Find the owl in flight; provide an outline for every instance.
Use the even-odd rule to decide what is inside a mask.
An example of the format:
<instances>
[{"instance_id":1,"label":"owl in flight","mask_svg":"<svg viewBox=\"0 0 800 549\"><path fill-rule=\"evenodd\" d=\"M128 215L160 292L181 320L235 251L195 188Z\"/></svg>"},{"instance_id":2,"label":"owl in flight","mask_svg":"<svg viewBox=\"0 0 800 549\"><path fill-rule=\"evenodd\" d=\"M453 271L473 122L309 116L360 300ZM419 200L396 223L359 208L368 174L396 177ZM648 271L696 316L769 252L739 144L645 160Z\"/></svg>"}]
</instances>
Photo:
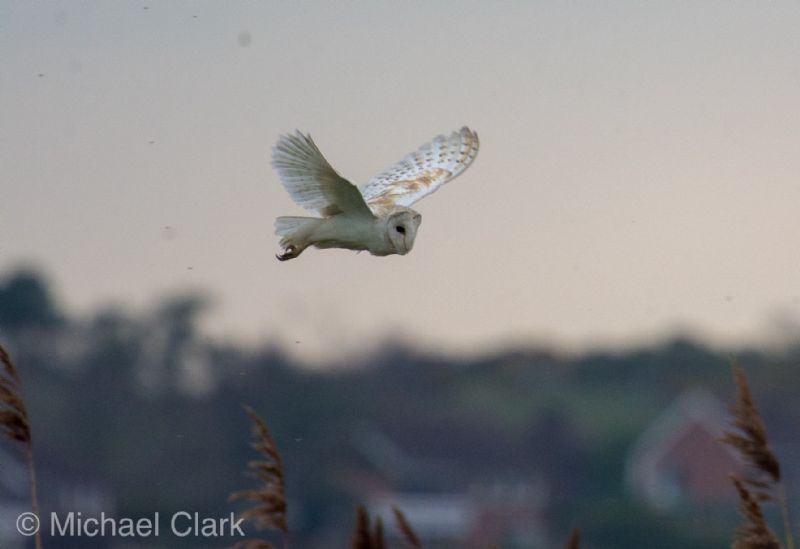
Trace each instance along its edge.
<instances>
[{"instance_id":1,"label":"owl in flight","mask_svg":"<svg viewBox=\"0 0 800 549\"><path fill-rule=\"evenodd\" d=\"M466 170L476 157L479 146L478 136L466 126L448 136L440 135L369 181L360 189L337 173L323 156L309 135L296 132L292 135L281 136L273 150L272 164L279 174L283 185L294 201L321 217L284 216L276 218L275 227L283 252L276 257L282 261L297 257L309 246L369 251L372 255L383 256L394 254L405 255L412 249L422 216L409 207Z\"/></svg>"}]
</instances>

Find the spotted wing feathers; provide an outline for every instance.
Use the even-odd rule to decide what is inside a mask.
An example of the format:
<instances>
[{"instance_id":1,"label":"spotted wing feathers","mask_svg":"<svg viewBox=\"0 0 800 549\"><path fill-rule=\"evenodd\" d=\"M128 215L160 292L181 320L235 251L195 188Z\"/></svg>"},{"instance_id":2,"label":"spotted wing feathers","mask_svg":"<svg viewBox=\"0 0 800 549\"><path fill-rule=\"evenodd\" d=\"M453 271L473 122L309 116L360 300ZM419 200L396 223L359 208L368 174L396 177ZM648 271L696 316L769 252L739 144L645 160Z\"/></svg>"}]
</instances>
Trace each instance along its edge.
<instances>
[{"instance_id":1,"label":"spotted wing feathers","mask_svg":"<svg viewBox=\"0 0 800 549\"><path fill-rule=\"evenodd\" d=\"M422 198L434 192L443 185L460 174L468 168L476 157L479 147L478 134L463 126L459 131L453 132L448 136L440 135L407 156L401 161L370 180L362 189L363 196L370 208L374 211L387 210L396 205L408 207Z\"/></svg>"}]
</instances>

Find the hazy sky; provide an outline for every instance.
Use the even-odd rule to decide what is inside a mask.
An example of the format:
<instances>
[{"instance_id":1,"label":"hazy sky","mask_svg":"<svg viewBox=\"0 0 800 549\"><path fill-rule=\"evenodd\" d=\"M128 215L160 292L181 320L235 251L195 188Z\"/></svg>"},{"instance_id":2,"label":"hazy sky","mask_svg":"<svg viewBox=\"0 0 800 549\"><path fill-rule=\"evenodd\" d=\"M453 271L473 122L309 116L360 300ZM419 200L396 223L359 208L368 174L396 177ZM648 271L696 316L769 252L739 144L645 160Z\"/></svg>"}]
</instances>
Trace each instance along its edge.
<instances>
[{"instance_id":1,"label":"hazy sky","mask_svg":"<svg viewBox=\"0 0 800 549\"><path fill-rule=\"evenodd\" d=\"M144 311L166 293L186 289L208 290L217 300L206 321L209 333L246 339L273 338L310 357L370 347L385 337L408 338L432 349L467 350L521 340L555 342L575 348L632 343L682 327L722 341L764 338L771 316L800 317L800 2L171 2L143 1L0 2L0 274L26 262L47 271L63 304L84 312L114 302ZM359 184L429 139L467 124L481 135L481 150L474 165L461 177L416 206L424 218L411 255L380 258L338 250L309 250L296 260L279 264L272 224L276 216L304 213L287 197L269 163L270 148L280 134L298 128L310 132L335 169Z\"/></svg>"}]
</instances>

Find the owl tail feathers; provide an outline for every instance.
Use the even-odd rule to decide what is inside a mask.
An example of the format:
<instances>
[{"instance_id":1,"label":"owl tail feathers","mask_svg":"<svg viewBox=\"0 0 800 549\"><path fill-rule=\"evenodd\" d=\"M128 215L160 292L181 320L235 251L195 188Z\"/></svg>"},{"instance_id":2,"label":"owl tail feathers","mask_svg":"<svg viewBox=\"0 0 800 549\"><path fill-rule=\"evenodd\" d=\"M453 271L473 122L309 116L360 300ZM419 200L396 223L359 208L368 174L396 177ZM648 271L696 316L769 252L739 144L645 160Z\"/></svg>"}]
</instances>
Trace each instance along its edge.
<instances>
[{"instance_id":1,"label":"owl tail feathers","mask_svg":"<svg viewBox=\"0 0 800 549\"><path fill-rule=\"evenodd\" d=\"M310 243L310 236L322 220L318 218L286 216L276 218L275 225L275 234L281 237L280 244L285 252L277 256L279 260L283 261L297 257Z\"/></svg>"}]
</instances>

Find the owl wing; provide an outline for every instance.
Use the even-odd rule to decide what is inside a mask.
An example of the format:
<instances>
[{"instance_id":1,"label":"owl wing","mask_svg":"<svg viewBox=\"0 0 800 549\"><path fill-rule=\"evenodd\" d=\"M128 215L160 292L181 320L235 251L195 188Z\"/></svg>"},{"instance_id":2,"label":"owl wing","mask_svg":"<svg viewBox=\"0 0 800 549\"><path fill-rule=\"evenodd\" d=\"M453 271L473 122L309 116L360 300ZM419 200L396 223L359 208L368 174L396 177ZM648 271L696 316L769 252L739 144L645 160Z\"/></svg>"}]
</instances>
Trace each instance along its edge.
<instances>
[{"instance_id":1,"label":"owl wing","mask_svg":"<svg viewBox=\"0 0 800 549\"><path fill-rule=\"evenodd\" d=\"M293 134L281 136L272 151L272 164L279 174L282 184L293 200L299 205L323 216L330 216L342 213L371 216L372 213L357 187L339 175L326 160L309 135L297 131Z\"/></svg>"},{"instance_id":2,"label":"owl wing","mask_svg":"<svg viewBox=\"0 0 800 549\"><path fill-rule=\"evenodd\" d=\"M449 137L440 135L407 156L401 161L367 182L361 192L369 207L376 211L390 208L395 205L407 207L433 192L466 170L476 157L479 147L478 134L463 126L459 131L452 132Z\"/></svg>"}]
</instances>

